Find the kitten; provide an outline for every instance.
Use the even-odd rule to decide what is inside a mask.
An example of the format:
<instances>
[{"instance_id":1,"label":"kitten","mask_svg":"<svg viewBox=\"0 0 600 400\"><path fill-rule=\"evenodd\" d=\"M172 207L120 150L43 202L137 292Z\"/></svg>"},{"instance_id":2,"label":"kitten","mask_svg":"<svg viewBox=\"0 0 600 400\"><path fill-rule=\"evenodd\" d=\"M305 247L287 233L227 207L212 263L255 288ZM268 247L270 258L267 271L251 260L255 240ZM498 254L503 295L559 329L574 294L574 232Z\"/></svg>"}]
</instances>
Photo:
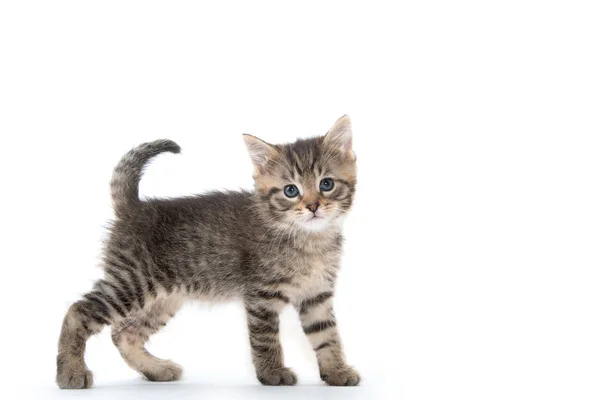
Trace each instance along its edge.
<instances>
[{"instance_id":1,"label":"kitten","mask_svg":"<svg viewBox=\"0 0 600 400\"><path fill-rule=\"evenodd\" d=\"M116 218L112 224L103 255L105 277L95 283L93 289L70 307L64 319L58 347L56 382L60 388L87 388L93 385L92 375L83 361L87 339L107 325L112 325L112 340L129 366L153 381L169 381L179 379L183 371L178 364L152 356L145 348L145 342L172 318L186 299L215 300L242 299L246 310L250 344L257 377L263 385L294 385L297 381L296 375L284 365L282 350L278 335L279 313L289 303L297 309L304 330L317 356L321 378L330 385L358 385L360 378L356 371L347 365L332 308L332 300L342 245L341 222L352 206L356 181L355 156L352 149L352 131L349 117L343 115L325 136L299 140L292 144L272 145L250 135L243 135L254 166L255 192L217 192L181 198L139 200L138 187L145 164L153 157L163 152L179 153L180 147L171 140L160 140L138 146L125 155L115 169L110 185Z\"/></svg>"}]
</instances>

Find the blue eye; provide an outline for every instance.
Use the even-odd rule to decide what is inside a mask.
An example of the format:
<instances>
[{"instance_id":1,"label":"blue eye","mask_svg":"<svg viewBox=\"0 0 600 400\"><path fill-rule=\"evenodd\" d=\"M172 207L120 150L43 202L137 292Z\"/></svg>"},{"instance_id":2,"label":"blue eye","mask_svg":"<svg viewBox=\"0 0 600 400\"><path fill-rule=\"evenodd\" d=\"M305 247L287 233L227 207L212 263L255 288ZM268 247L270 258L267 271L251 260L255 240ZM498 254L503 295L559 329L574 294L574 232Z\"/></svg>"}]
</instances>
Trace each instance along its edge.
<instances>
[{"instance_id":1,"label":"blue eye","mask_svg":"<svg viewBox=\"0 0 600 400\"><path fill-rule=\"evenodd\" d=\"M288 185L284 187L284 193L287 197L292 198L298 196L299 192L298 188L294 185Z\"/></svg>"},{"instance_id":2,"label":"blue eye","mask_svg":"<svg viewBox=\"0 0 600 400\"><path fill-rule=\"evenodd\" d=\"M320 190L325 192L328 191L332 190L334 186L334 182L333 179L329 178L324 178L320 183Z\"/></svg>"}]
</instances>

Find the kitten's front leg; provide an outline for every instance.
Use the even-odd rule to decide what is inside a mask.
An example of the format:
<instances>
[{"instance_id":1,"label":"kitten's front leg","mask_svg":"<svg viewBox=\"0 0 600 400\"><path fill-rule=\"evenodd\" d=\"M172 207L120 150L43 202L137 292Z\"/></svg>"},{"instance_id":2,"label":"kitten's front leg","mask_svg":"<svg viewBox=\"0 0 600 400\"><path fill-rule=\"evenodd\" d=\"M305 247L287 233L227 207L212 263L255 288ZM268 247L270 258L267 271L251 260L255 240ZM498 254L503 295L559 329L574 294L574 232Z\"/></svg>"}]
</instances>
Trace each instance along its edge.
<instances>
[{"instance_id":1,"label":"kitten's front leg","mask_svg":"<svg viewBox=\"0 0 600 400\"><path fill-rule=\"evenodd\" d=\"M325 291L315 297L305 300L297 307L298 309L303 329L316 353L321 377L327 384L335 386L354 386L359 384L360 380L359 374L351 367L346 364L345 358L332 306L332 299L333 293L330 291Z\"/></svg>"},{"instance_id":2,"label":"kitten's front leg","mask_svg":"<svg viewBox=\"0 0 600 400\"><path fill-rule=\"evenodd\" d=\"M278 291L266 291L260 290L251 296L247 296L245 300L250 342L254 364L258 380L265 385L295 385L297 381L296 374L283 364L283 353L279 337L279 312L289 302L288 298Z\"/></svg>"}]
</instances>

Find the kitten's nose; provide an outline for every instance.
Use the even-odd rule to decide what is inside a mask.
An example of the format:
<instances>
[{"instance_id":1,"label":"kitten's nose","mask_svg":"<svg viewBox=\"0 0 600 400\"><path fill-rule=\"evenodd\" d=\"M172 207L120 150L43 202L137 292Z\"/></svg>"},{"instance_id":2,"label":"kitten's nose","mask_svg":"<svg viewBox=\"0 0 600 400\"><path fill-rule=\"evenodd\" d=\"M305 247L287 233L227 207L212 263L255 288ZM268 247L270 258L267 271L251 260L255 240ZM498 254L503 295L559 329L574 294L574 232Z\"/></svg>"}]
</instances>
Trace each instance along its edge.
<instances>
[{"instance_id":1,"label":"kitten's nose","mask_svg":"<svg viewBox=\"0 0 600 400\"><path fill-rule=\"evenodd\" d=\"M315 213L318 208L320 204L318 201L314 201L316 202L306 204L306 208L310 210L311 212Z\"/></svg>"}]
</instances>

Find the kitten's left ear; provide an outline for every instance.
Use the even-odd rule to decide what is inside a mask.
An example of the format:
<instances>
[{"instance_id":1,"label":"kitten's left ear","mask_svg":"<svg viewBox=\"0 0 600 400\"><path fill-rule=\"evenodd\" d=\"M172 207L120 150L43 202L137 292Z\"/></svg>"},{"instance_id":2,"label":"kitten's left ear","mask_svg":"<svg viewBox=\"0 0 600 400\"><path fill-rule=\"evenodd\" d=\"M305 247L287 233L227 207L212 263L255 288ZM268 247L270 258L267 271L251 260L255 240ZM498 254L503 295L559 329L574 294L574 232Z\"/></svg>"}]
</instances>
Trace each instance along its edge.
<instances>
[{"instance_id":1,"label":"kitten's left ear","mask_svg":"<svg viewBox=\"0 0 600 400\"><path fill-rule=\"evenodd\" d=\"M348 115L344 115L336 121L336 122L324 137L324 143L334 149L338 150L343 154L350 157L353 161L355 159L355 155L352 149L352 126L350 118Z\"/></svg>"},{"instance_id":2,"label":"kitten's left ear","mask_svg":"<svg viewBox=\"0 0 600 400\"><path fill-rule=\"evenodd\" d=\"M247 134L243 134L242 136L245 142L252 162L255 168L255 174L257 173L261 174L265 172L267 163L276 155L277 149L272 145L254 136Z\"/></svg>"}]
</instances>

